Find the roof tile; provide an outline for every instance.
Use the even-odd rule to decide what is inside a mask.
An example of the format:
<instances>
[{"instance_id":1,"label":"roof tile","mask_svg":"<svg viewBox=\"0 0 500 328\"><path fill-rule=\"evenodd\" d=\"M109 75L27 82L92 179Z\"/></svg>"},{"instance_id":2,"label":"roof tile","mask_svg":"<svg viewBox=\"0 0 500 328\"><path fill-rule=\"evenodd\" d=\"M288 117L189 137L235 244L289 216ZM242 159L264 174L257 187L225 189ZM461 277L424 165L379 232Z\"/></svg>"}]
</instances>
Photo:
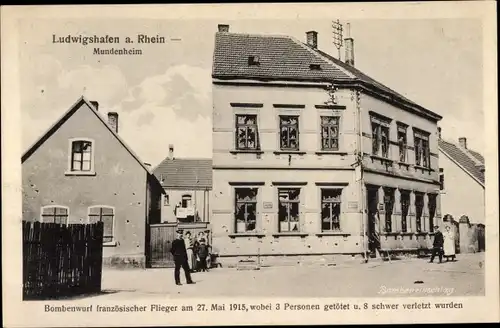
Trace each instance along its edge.
<instances>
[{"instance_id":1,"label":"roof tile","mask_svg":"<svg viewBox=\"0 0 500 328\"><path fill-rule=\"evenodd\" d=\"M164 187L190 189L212 189L212 159L182 159L176 158L172 159L167 157L155 168L153 173L158 179Z\"/></svg>"},{"instance_id":2,"label":"roof tile","mask_svg":"<svg viewBox=\"0 0 500 328\"><path fill-rule=\"evenodd\" d=\"M440 149L461 166L470 174L484 185L485 181L485 177L484 172L481 168L481 165L484 169L484 160L483 156L476 152L471 150L465 149L453 143L445 141L440 138L439 143ZM468 152L473 155L466 154ZM471 158L472 155L474 158Z\"/></svg>"}]
</instances>

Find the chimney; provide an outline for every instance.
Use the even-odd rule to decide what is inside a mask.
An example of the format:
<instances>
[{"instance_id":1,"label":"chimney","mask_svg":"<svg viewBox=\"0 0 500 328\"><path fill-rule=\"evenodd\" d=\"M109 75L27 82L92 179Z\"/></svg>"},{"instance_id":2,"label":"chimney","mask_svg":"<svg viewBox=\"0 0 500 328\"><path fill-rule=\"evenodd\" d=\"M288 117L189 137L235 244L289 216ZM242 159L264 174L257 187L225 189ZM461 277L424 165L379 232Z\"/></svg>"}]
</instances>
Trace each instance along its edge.
<instances>
[{"instance_id":1,"label":"chimney","mask_svg":"<svg viewBox=\"0 0 500 328\"><path fill-rule=\"evenodd\" d=\"M108 112L108 123L112 129L115 133L118 133L118 113L116 112Z\"/></svg>"},{"instance_id":2,"label":"chimney","mask_svg":"<svg viewBox=\"0 0 500 328\"><path fill-rule=\"evenodd\" d=\"M100 104L96 101L90 101L91 105L92 104L96 111L98 111L99 105Z\"/></svg>"},{"instance_id":3,"label":"chimney","mask_svg":"<svg viewBox=\"0 0 500 328\"><path fill-rule=\"evenodd\" d=\"M347 23L347 27L346 38L344 39L345 47L345 63L349 65L354 66L354 41L352 37L350 35L350 23Z\"/></svg>"},{"instance_id":4,"label":"chimney","mask_svg":"<svg viewBox=\"0 0 500 328\"><path fill-rule=\"evenodd\" d=\"M310 32L306 32L306 37L307 45L314 49L317 49L317 34L319 34L315 31L308 31Z\"/></svg>"},{"instance_id":5,"label":"chimney","mask_svg":"<svg viewBox=\"0 0 500 328\"><path fill-rule=\"evenodd\" d=\"M169 159L174 159L174 146L175 145L171 144L169 146Z\"/></svg>"},{"instance_id":6,"label":"chimney","mask_svg":"<svg viewBox=\"0 0 500 328\"><path fill-rule=\"evenodd\" d=\"M438 138L441 139L441 127L439 127L437 128L438 132Z\"/></svg>"},{"instance_id":7,"label":"chimney","mask_svg":"<svg viewBox=\"0 0 500 328\"><path fill-rule=\"evenodd\" d=\"M459 140L459 144L462 148L467 149L467 139L464 137L460 137Z\"/></svg>"},{"instance_id":8,"label":"chimney","mask_svg":"<svg viewBox=\"0 0 500 328\"><path fill-rule=\"evenodd\" d=\"M229 32L229 25L225 24L219 24L218 27L218 32Z\"/></svg>"}]
</instances>

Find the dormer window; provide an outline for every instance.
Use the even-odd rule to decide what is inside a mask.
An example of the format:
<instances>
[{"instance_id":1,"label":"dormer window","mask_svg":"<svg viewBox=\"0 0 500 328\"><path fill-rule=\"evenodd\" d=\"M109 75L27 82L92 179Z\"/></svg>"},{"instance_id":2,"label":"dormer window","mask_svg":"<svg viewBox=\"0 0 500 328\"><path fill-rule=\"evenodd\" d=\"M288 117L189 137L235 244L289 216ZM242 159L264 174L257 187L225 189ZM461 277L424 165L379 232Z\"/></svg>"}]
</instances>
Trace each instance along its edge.
<instances>
[{"instance_id":1,"label":"dormer window","mask_svg":"<svg viewBox=\"0 0 500 328\"><path fill-rule=\"evenodd\" d=\"M309 66L311 70L321 70L321 65L319 64L310 64Z\"/></svg>"},{"instance_id":2,"label":"dormer window","mask_svg":"<svg viewBox=\"0 0 500 328\"><path fill-rule=\"evenodd\" d=\"M260 60L259 56L258 56L253 55L248 57L248 65L251 66L256 66L260 65Z\"/></svg>"}]
</instances>

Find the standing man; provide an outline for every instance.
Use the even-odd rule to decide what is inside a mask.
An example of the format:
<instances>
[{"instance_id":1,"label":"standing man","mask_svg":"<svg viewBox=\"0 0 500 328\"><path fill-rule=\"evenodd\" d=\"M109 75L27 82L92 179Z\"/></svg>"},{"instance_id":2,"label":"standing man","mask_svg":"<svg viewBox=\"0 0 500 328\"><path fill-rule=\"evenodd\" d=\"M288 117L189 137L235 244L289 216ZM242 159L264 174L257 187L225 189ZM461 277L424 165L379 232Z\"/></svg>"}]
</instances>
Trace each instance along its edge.
<instances>
[{"instance_id":1,"label":"standing man","mask_svg":"<svg viewBox=\"0 0 500 328\"><path fill-rule=\"evenodd\" d=\"M171 252L174 258L175 266L174 274L176 285L181 285L180 278L180 267L184 270L185 275L187 284L194 284L191 278L190 271L188 263L188 259L186 250L186 246L183 237L182 230L177 230L177 237L172 243Z\"/></svg>"},{"instance_id":2,"label":"standing man","mask_svg":"<svg viewBox=\"0 0 500 328\"><path fill-rule=\"evenodd\" d=\"M439 263L442 263L444 239L443 235L439 229L439 226L435 225L434 228L435 232L433 244L432 254L430 260L430 264L431 262L432 264L435 257L437 253L439 258Z\"/></svg>"}]
</instances>

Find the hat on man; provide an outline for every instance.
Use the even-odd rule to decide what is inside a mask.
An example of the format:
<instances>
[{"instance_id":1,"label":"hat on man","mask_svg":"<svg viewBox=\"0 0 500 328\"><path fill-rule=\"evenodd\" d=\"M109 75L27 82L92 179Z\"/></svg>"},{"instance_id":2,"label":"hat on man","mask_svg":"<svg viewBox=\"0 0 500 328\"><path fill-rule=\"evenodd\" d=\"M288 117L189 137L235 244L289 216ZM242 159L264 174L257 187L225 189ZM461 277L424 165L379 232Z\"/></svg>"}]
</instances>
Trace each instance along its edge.
<instances>
[{"instance_id":1,"label":"hat on man","mask_svg":"<svg viewBox=\"0 0 500 328\"><path fill-rule=\"evenodd\" d=\"M175 231L178 233L181 234L183 233L183 230L181 229L179 229Z\"/></svg>"},{"instance_id":2,"label":"hat on man","mask_svg":"<svg viewBox=\"0 0 500 328\"><path fill-rule=\"evenodd\" d=\"M435 230L436 229L439 228L439 225L434 225Z\"/></svg>"}]
</instances>

